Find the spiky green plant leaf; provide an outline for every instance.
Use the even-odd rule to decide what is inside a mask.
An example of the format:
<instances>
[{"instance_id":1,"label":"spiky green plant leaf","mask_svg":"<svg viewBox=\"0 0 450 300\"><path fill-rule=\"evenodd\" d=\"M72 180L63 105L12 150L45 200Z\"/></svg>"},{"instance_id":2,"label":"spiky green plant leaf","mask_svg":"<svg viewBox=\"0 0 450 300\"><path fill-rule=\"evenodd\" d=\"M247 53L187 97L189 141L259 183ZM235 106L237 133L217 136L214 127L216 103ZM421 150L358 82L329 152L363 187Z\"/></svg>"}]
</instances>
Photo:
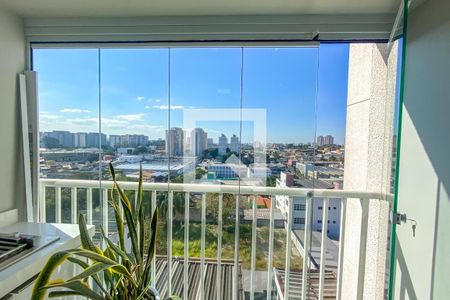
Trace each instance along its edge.
<instances>
[{"instance_id":1,"label":"spiky green plant leaf","mask_svg":"<svg viewBox=\"0 0 450 300\"><path fill-rule=\"evenodd\" d=\"M118 190L119 196L123 209L129 232L131 240L132 247L133 253L135 257L138 264L142 264L142 257L140 251L139 253L139 248L137 232L137 225L135 221L134 215L134 211L128 198L118 184L115 175L114 168L110 162L110 171L113 178L115 188Z\"/></svg>"},{"instance_id":2,"label":"spiky green plant leaf","mask_svg":"<svg viewBox=\"0 0 450 300\"><path fill-rule=\"evenodd\" d=\"M157 209L156 207L151 220L151 224L150 228L151 232L150 236L150 240L147 251L147 259L145 264L144 271L142 278L142 281L140 282L140 286L146 286L149 284L150 280L150 272L151 262L154 257L156 250L157 227L158 219L158 207Z\"/></svg>"},{"instance_id":3,"label":"spiky green plant leaf","mask_svg":"<svg viewBox=\"0 0 450 300\"><path fill-rule=\"evenodd\" d=\"M112 266L112 265L101 263L95 263L89 266L80 273L69 279L68 281L72 281L84 279L100 272Z\"/></svg>"},{"instance_id":4,"label":"spiky green plant leaf","mask_svg":"<svg viewBox=\"0 0 450 300\"><path fill-rule=\"evenodd\" d=\"M83 248L95 252L99 252L97 247L96 247L91 239L89 234L84 216L85 215L80 214L78 220L80 235L81 243Z\"/></svg>"},{"instance_id":5,"label":"spiky green plant leaf","mask_svg":"<svg viewBox=\"0 0 450 300\"><path fill-rule=\"evenodd\" d=\"M68 281L55 283L47 285L41 288L41 289L45 290L51 288L67 288L71 290L80 294L89 299L98 300L104 300L104 297L94 291L84 282L80 280L75 280L77 281Z\"/></svg>"},{"instance_id":6,"label":"spiky green plant leaf","mask_svg":"<svg viewBox=\"0 0 450 300\"><path fill-rule=\"evenodd\" d=\"M155 257L158 216L158 208L152 215L150 228L145 227L145 221L142 197L143 193L142 180L142 165L140 169L140 177L138 185L136 207L132 206L129 200L117 182L113 166L110 163L110 171L114 181L110 202L114 209L119 237L119 244L114 243L107 235L101 226L101 234L107 246L103 251L95 245L88 232L84 216L80 214L79 221L80 235L83 249L75 249L59 252L52 255L38 277L33 290L32 300L40 300L44 298L48 289L58 288L58 291L50 291L49 297L53 298L73 295L82 296L92 299L128 299L132 300L141 299L154 299L153 291L149 289L151 262ZM51 276L55 269L65 261L79 266L84 270L67 281L61 279L51 280ZM131 245L131 253L125 248L124 217L128 228ZM93 278L102 292L98 293L89 286L87 278ZM145 248L145 237L147 232L150 238L147 248ZM181 299L177 297L171 297L167 299ZM123 210L123 216L120 210L120 205ZM103 272L104 276L98 276ZM117 190L118 200L116 197Z\"/></svg>"},{"instance_id":7,"label":"spiky green plant leaf","mask_svg":"<svg viewBox=\"0 0 450 300\"><path fill-rule=\"evenodd\" d=\"M59 298L73 296L84 296L81 293L69 290L65 290L67 291L53 291L48 294L48 297L51 298Z\"/></svg>"},{"instance_id":8,"label":"spiky green plant leaf","mask_svg":"<svg viewBox=\"0 0 450 300\"><path fill-rule=\"evenodd\" d=\"M45 298L46 290L41 289L49 283L51 275L57 267L61 265L70 255L70 251L63 251L55 253L51 256L44 267L39 274L34 285L31 300L41 300Z\"/></svg>"},{"instance_id":9,"label":"spiky green plant leaf","mask_svg":"<svg viewBox=\"0 0 450 300\"><path fill-rule=\"evenodd\" d=\"M83 269L85 269L89 267L89 264L75 257L68 256L67 260L70 261L70 262L79 266ZM111 298L105 288L104 288L102 283L98 275L99 274L94 274L91 276L99 287L104 293L107 297L108 299L112 299Z\"/></svg>"},{"instance_id":10,"label":"spiky green plant leaf","mask_svg":"<svg viewBox=\"0 0 450 300\"><path fill-rule=\"evenodd\" d=\"M112 165L112 163L110 163L109 166L111 175L113 180L115 184L115 187L117 190L121 199L126 207L132 212L132 208L131 203L128 198L124 192L117 183L117 182L114 169Z\"/></svg>"},{"instance_id":11,"label":"spiky green plant leaf","mask_svg":"<svg viewBox=\"0 0 450 300\"><path fill-rule=\"evenodd\" d=\"M102 226L100 224L101 234L103 238L107 243L110 248L125 261L130 260L130 258L125 251L124 251L118 246L111 241L106 235Z\"/></svg>"},{"instance_id":12,"label":"spiky green plant leaf","mask_svg":"<svg viewBox=\"0 0 450 300\"><path fill-rule=\"evenodd\" d=\"M144 254L144 228L145 226L144 213L142 201L143 188L142 185L143 184L142 179L143 175L142 164L140 165L139 180L138 184L137 201L137 209L136 207L139 232L139 249L140 253Z\"/></svg>"},{"instance_id":13,"label":"spiky green plant leaf","mask_svg":"<svg viewBox=\"0 0 450 300\"><path fill-rule=\"evenodd\" d=\"M116 198L115 191L115 186L114 184L111 190L111 202L114 212L117 228L119 239L120 246L122 250L122 251L126 251L125 245L124 228L124 224L121 213L120 212L119 203Z\"/></svg>"}]
</instances>

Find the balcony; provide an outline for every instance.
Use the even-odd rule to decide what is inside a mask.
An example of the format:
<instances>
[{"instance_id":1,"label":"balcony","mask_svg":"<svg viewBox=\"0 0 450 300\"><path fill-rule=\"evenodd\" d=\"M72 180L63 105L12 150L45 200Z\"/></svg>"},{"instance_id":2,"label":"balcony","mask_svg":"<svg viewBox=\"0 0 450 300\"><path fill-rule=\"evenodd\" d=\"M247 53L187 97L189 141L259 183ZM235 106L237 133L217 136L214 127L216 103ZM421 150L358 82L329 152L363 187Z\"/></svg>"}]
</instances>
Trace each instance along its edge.
<instances>
[{"instance_id":1,"label":"balcony","mask_svg":"<svg viewBox=\"0 0 450 300\"><path fill-rule=\"evenodd\" d=\"M163 243L167 243L167 255L158 256L152 267L153 274L173 274L169 276L156 276L158 281L152 283L165 294L177 294L186 299L263 299L340 299L346 278L343 272L346 235L346 212L348 201L359 203L362 215L361 222L360 242L357 254L359 258L358 282L364 282L366 255L371 252L367 243L370 203L389 205L392 196L373 192L325 189L284 188L249 186L202 184L143 183L143 190L149 195L144 199L152 210L157 206L157 195L162 194L167 195L167 212L165 216L167 231ZM109 192L113 185L112 181L53 179L40 179L39 218L41 222L48 222L47 214L54 213L54 221L58 223L68 221L76 223L78 212L86 213L89 224L101 224L110 235L114 235L113 220L107 201L100 201L100 206L93 208L94 193L104 199L108 198ZM288 201L288 212L285 218L285 254L283 258L283 267L275 267L274 258L275 215L276 205L270 205L268 224L258 224L256 199L259 194L274 200L277 196L284 196L290 199L305 199L303 237L293 233L293 201ZM239 235L241 230L234 230L234 258L230 259L223 257L223 225L225 220L232 220L236 229L245 223L240 202L247 201L252 214L249 248L250 254L250 264L246 265L239 256L241 246ZM340 214L339 241L332 241L327 236L329 214L328 209L321 209L321 229L313 231L314 203L320 202L320 207L328 208L330 201L338 201L341 206ZM173 255L174 231L174 222L177 218L174 214L174 194L184 194L184 211L180 214L183 231L183 257ZM199 257L189 257L190 222L196 222L201 228ZM206 229L212 222L217 228L217 250L214 257L206 255ZM257 229L263 226L268 226L268 246L263 250L267 258L263 268L257 262L257 251L261 250ZM211 193L219 198L217 219L207 218L207 197ZM232 195L236 200L233 212L228 215L223 213L223 195ZM191 195L197 195L200 218L194 220L190 218ZM70 196L70 217L63 218L62 203L62 192ZM120 182L121 187L126 191L136 191L138 187L137 182ZM295 264L292 251L310 254L302 256L301 265L308 267L300 268ZM86 200L85 209L77 209L79 195L84 195ZM332 255L329 243L337 244L336 256ZM48 212L49 202L54 199L54 212ZM101 218L94 217L94 210L101 211ZM315 236L316 242L310 241Z\"/></svg>"}]
</instances>

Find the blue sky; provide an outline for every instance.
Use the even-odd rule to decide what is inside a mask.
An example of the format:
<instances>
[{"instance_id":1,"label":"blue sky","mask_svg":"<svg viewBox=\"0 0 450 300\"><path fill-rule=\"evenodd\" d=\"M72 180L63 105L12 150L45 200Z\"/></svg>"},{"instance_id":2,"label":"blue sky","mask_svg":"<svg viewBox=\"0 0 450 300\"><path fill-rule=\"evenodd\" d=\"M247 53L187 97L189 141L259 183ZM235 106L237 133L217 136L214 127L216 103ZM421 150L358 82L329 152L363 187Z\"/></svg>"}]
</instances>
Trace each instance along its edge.
<instances>
[{"instance_id":1,"label":"blue sky","mask_svg":"<svg viewBox=\"0 0 450 300\"><path fill-rule=\"evenodd\" d=\"M246 109L266 109L267 142L309 142L314 140L316 121L318 135L334 134L337 142L344 143L347 87L348 44L323 44L319 47L279 48L226 48L177 48L169 50L165 48L155 49L102 49L99 54L98 49L42 49L34 51L34 68L39 75L40 131L67 130L74 132L98 131L100 114L102 131L107 134L135 133L148 135L151 139L164 137L164 131L168 127L169 113L171 126L183 127L183 113L185 109L213 109L232 108L238 115L241 104L241 85L242 89L242 107ZM205 129L215 140L222 133L228 136L235 134L239 136L239 121L208 120L205 116L206 121L196 122L197 126ZM243 122L242 141L250 142L256 129L252 122ZM317 100L317 116L315 111Z\"/></svg>"}]
</instances>

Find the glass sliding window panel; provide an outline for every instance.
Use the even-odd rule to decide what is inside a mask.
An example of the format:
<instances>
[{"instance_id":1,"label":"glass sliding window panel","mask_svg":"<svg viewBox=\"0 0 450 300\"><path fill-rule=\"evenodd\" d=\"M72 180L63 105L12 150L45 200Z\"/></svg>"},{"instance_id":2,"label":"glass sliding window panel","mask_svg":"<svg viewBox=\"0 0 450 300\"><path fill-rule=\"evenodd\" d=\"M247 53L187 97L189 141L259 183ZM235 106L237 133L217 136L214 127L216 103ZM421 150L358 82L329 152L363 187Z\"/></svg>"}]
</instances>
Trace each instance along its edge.
<instances>
[{"instance_id":1,"label":"glass sliding window panel","mask_svg":"<svg viewBox=\"0 0 450 300\"><path fill-rule=\"evenodd\" d=\"M75 223L79 212L86 213L91 208L87 207L89 190L83 182L99 182L99 172L100 150L98 141L99 129L99 98L98 49L33 49L33 69L38 72L39 98L40 159L40 170L41 200L40 211L41 221ZM79 188L70 188L64 185L66 179L74 179L81 180ZM93 190L92 205L94 211L99 209L98 194ZM53 187L46 187L48 179L54 179Z\"/></svg>"},{"instance_id":2,"label":"glass sliding window panel","mask_svg":"<svg viewBox=\"0 0 450 300\"><path fill-rule=\"evenodd\" d=\"M399 158L401 139L404 84L405 58L407 50L407 29L409 8L412 1L405 0L400 5L387 47L386 52L386 61L388 72L386 79L386 112L385 125L386 129L384 138L385 142L384 153L385 168L383 173L385 185L382 188L382 193L385 193L390 201L390 210L395 214L402 211L409 211L408 205L414 206L414 203L406 202L398 204L398 198L399 190L398 186L400 158ZM388 245L386 255L389 268L387 272L385 288L388 292L388 298L393 299L404 291L401 283L403 279L400 274L405 273L396 261L404 258L406 253L395 249L401 248L400 241L406 242L410 241L411 235L410 231L397 232L396 222L390 222L387 241ZM411 224L413 233L412 238L415 239L415 227L417 224L415 220L411 220Z\"/></svg>"},{"instance_id":3,"label":"glass sliding window panel","mask_svg":"<svg viewBox=\"0 0 450 300\"><path fill-rule=\"evenodd\" d=\"M403 71L402 67L404 62L403 58L406 47L403 35L403 27L398 29L401 35L393 40L389 45L388 63L389 75L386 82L387 97L395 99L388 102L385 125L387 128L385 136L386 145L384 152L386 164L383 176L387 176L384 179L385 185L382 192L388 194L388 199L393 200L390 207L395 212L397 212L397 187L399 159L399 145L401 138L400 126L401 118L401 112L403 103L402 96L403 90L402 81ZM395 270L394 271L395 264L392 260L395 255L395 251L396 229L394 228L397 224L392 224L389 231L387 258L389 268L389 284L386 280L386 288L389 292L390 297L394 297L395 290L393 285ZM411 226L416 226L416 221L411 221Z\"/></svg>"},{"instance_id":4,"label":"glass sliding window panel","mask_svg":"<svg viewBox=\"0 0 450 300\"><path fill-rule=\"evenodd\" d=\"M101 119L102 133L106 135L103 150L103 162L114 162L118 178L123 181L138 181L138 175L141 162L144 170L144 182L167 182L167 172L167 160L164 150L164 137L168 122L168 115L164 109L168 104L167 96L168 90L168 78L167 49L101 49L101 82L102 104Z\"/></svg>"},{"instance_id":5,"label":"glass sliding window panel","mask_svg":"<svg viewBox=\"0 0 450 300\"><path fill-rule=\"evenodd\" d=\"M171 129L166 133L167 152L170 157L170 187L183 182L185 189L191 184L192 188L188 196L188 226L183 218L185 206L179 204L186 199L186 192L173 192L172 256L190 257L190 270L200 270L198 274L189 272L189 278L197 278L202 271L206 280L198 285L198 278L192 285L192 290L188 293L201 293L202 286L212 285L216 286L218 277L211 277L213 268L221 261L221 266L226 277L220 283L219 289L231 297L231 288L224 286L225 282L231 285L235 245L240 244L235 238L235 225L236 199L240 178L234 169L238 164L238 152L240 136L241 64L241 48L171 48L170 53L170 100L169 109ZM218 187L225 184L235 187L234 193L222 194L220 188L215 188L206 193L204 189L205 185ZM205 299L216 299L216 293L210 295L208 289L204 287L203 292ZM182 242L187 235L188 241ZM234 135L233 143L229 142Z\"/></svg>"},{"instance_id":6,"label":"glass sliding window panel","mask_svg":"<svg viewBox=\"0 0 450 300\"><path fill-rule=\"evenodd\" d=\"M268 47L266 48L245 48L243 59L243 119L241 156L247 169L247 178L242 181L243 185L285 188L301 188L314 189L314 149L316 114L316 102L318 55L318 47L294 47L278 48ZM306 196L291 197L283 194L270 196L262 193L246 197L247 206L244 210L244 218L249 220L249 230L257 235L255 240L248 239L241 253L243 257L255 257L251 264L244 266L244 289L250 295L267 297L267 288L271 294L282 294L289 293L289 298L299 296L301 291L300 279L302 274L303 260L301 255L303 251L305 222L305 210L294 210L294 206L306 205ZM288 290L284 290L287 281ZM274 278L277 282L270 283Z\"/></svg>"},{"instance_id":7,"label":"glass sliding window panel","mask_svg":"<svg viewBox=\"0 0 450 300\"><path fill-rule=\"evenodd\" d=\"M163 108L168 106L168 49L150 49L146 48L134 49L101 49L101 88L102 96L101 129L107 141L103 149L103 180L112 180L108 170L108 164L113 163L118 180L138 182L140 166L142 165L144 186L143 201L145 216L149 221L152 210L152 197L156 196L159 212L159 225L157 254L166 255L166 223L164 219L167 213L167 190L156 192L152 189L146 187L144 183L163 183L168 181L168 161L165 151L165 131L168 125L168 112ZM132 204L135 205L137 184L135 189L124 190ZM115 224L113 210L109 207L108 214L111 227ZM109 227L110 234L114 233L114 228Z\"/></svg>"},{"instance_id":8,"label":"glass sliding window panel","mask_svg":"<svg viewBox=\"0 0 450 300\"><path fill-rule=\"evenodd\" d=\"M348 67L349 45L345 43L333 44L320 44L319 51L318 86L317 115L317 134L315 147L316 151L315 170L314 178L318 187L329 189L342 189L344 176L344 150L347 103ZM342 198L328 198L328 207L324 207L324 198L316 197L314 203L312 229L315 235L321 232L326 224L326 248L327 254L325 264L325 272L330 271L337 272L340 237L342 202ZM336 289L329 289L326 295L335 296ZM321 237L316 240L316 246L321 247ZM325 224L322 219L325 212L328 219ZM328 286L328 276L323 282ZM320 255L315 258L320 260Z\"/></svg>"},{"instance_id":9,"label":"glass sliding window panel","mask_svg":"<svg viewBox=\"0 0 450 300\"><path fill-rule=\"evenodd\" d=\"M171 177L171 182L200 183L208 179L207 173L209 164L215 161L224 163L233 153L237 154L238 141L234 141L232 150L230 141L234 134L239 141L240 111L240 92L241 52L240 48L178 48L171 49L170 100L170 126L174 128L171 132L171 167L174 171ZM219 179L234 179L226 172L215 172ZM183 172L178 172L181 176L175 173L179 170ZM188 165L184 165L183 158Z\"/></svg>"}]
</instances>

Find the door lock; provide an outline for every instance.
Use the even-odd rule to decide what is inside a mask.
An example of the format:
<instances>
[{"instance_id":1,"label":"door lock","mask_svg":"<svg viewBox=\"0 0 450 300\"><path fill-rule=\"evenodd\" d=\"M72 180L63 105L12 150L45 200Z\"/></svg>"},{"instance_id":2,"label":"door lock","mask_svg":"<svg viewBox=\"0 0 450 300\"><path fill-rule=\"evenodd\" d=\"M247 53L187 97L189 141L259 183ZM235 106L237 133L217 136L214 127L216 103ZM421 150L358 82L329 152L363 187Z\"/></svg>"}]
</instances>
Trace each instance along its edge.
<instances>
[{"instance_id":1,"label":"door lock","mask_svg":"<svg viewBox=\"0 0 450 300\"><path fill-rule=\"evenodd\" d=\"M413 219L407 218L407 215L403 213L394 213L393 215L393 219L395 224L400 225L409 221L411 224L413 233L413 237L415 237L415 233L417 225L417 221Z\"/></svg>"},{"instance_id":2,"label":"door lock","mask_svg":"<svg viewBox=\"0 0 450 300\"><path fill-rule=\"evenodd\" d=\"M406 214L396 213L394 213L394 223L398 225L402 225L400 224L405 223L407 222L407 218Z\"/></svg>"}]
</instances>

